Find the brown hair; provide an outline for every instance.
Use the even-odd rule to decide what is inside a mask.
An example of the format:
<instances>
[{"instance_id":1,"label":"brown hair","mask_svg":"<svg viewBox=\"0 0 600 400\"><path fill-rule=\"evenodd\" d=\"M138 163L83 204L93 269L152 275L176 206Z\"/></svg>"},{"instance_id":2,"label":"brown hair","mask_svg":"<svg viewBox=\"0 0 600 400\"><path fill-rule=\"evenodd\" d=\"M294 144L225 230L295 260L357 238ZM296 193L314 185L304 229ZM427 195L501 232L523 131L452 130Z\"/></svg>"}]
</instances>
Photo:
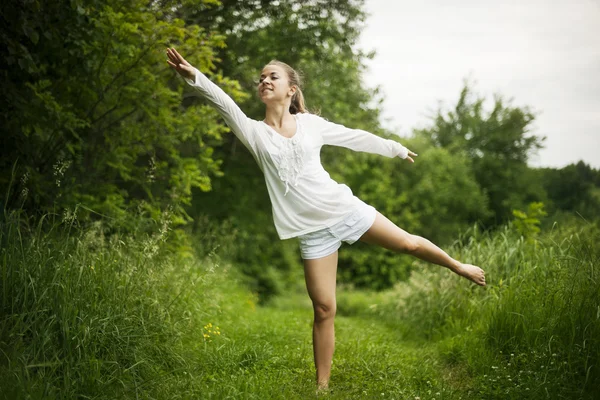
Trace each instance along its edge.
<instances>
[{"instance_id":1,"label":"brown hair","mask_svg":"<svg viewBox=\"0 0 600 400\"><path fill-rule=\"evenodd\" d=\"M292 98L289 110L291 114L303 113L308 112L305 103L302 91L301 90L301 77L299 73L286 63L273 59L266 65L276 65L284 69L288 76L289 81L291 86L295 85L297 89Z\"/></svg>"}]
</instances>

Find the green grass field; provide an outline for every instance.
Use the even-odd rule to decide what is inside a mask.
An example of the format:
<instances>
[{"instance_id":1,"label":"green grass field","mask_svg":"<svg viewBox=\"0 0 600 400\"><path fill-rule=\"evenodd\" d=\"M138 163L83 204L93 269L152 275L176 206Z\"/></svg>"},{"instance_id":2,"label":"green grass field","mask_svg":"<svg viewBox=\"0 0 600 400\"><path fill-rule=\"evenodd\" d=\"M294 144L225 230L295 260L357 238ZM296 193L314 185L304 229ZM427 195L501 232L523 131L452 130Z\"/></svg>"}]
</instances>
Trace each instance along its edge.
<instances>
[{"instance_id":1,"label":"green grass field","mask_svg":"<svg viewBox=\"0 0 600 400\"><path fill-rule=\"evenodd\" d=\"M271 300L266 306L258 306L256 297L239 284L236 269L218 256L198 257L189 252L173 251L161 234L137 236L108 235L99 224L84 230L74 229L67 219L60 224L29 226L10 214L2 221L1 237L0 396L9 399L141 399L315 399L311 336L312 310L307 294L302 289ZM597 399L600 385L600 300L598 232L594 226L584 224L575 228L556 228L535 240L525 240L508 227L493 234L473 233L449 249L459 259L483 266L489 286L481 288L437 266L414 262L415 271L409 279L384 292L355 291L346 287L338 288L338 313L336 317L336 345L329 393L318 397L350 399Z\"/></svg>"}]
</instances>

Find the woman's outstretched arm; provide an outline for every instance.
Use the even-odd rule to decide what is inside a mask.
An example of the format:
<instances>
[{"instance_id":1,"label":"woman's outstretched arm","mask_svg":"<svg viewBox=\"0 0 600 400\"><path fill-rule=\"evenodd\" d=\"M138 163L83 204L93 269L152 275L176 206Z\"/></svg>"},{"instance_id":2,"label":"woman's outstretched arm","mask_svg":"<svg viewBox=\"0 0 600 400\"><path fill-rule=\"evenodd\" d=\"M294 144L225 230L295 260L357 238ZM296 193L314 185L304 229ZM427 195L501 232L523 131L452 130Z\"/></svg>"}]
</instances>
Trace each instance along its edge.
<instances>
[{"instance_id":1,"label":"woman's outstretched arm","mask_svg":"<svg viewBox=\"0 0 600 400\"><path fill-rule=\"evenodd\" d=\"M187 83L199 92L214 106L224 119L226 123L245 146L256 157L257 150L256 141L256 134L252 124L252 120L248 118L230 96L226 94L223 90L211 81L201 72L184 59L174 48L167 48L168 64L180 74L184 78Z\"/></svg>"},{"instance_id":2,"label":"woman's outstretched arm","mask_svg":"<svg viewBox=\"0 0 600 400\"><path fill-rule=\"evenodd\" d=\"M413 157L418 155L408 149L398 142L390 139L386 139L366 131L359 129L354 129L348 128L342 125L330 122L319 116L313 116L317 118L321 129L324 144L339 146L351 149L355 151L367 152L384 156L391 158L400 157L414 163Z\"/></svg>"}]
</instances>

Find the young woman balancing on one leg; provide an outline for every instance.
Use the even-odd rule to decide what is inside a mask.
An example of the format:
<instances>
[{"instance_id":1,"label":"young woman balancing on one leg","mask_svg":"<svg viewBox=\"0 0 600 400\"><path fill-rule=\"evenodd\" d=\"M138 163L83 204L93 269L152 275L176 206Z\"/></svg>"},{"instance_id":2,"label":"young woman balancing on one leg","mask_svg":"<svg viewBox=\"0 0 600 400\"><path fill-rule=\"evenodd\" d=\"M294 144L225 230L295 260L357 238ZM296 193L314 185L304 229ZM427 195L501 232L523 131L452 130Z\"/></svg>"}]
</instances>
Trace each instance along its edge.
<instances>
[{"instance_id":1,"label":"young woman balancing on one leg","mask_svg":"<svg viewBox=\"0 0 600 400\"><path fill-rule=\"evenodd\" d=\"M325 389L328 385L334 348L334 319L336 311L335 293L338 250L343 241L350 244L360 240L398 252L411 254L423 260L443 266L481 286L485 286L484 270L476 266L460 263L428 240L405 232L371 206L354 196L349 187L335 182L323 168L320 161L320 150L323 145L334 145L393 158L399 157L412 162L417 155L394 140L383 138L362 130L347 128L306 112L297 72L286 64L278 61L272 61L263 68L258 85L258 95L266 107L265 120L259 121L248 118L228 95L182 57L176 50L167 48L168 64L217 109L233 132L250 152L263 172L271 202L275 226L280 239L298 237L304 265L306 286L314 308L313 342L317 387Z\"/></svg>"}]
</instances>

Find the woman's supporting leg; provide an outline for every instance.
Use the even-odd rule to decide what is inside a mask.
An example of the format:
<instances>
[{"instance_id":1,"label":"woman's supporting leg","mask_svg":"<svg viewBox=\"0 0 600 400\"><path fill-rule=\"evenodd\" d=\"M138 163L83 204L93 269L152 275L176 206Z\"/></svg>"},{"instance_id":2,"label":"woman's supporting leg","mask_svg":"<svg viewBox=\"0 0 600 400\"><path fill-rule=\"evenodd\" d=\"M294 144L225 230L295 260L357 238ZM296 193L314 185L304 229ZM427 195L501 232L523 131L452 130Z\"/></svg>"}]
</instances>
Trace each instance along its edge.
<instances>
[{"instance_id":1,"label":"woman's supporting leg","mask_svg":"<svg viewBox=\"0 0 600 400\"><path fill-rule=\"evenodd\" d=\"M463 264L449 256L447 253L428 240L419 236L410 234L400 228L382 214L377 212L376 219L371 227L360 239L361 241L372 244L376 244L387 249L398 252L407 253L429 262L446 267L459 275L464 277L479 285L486 286L484 271L479 267L467 264Z\"/></svg>"},{"instance_id":2,"label":"woman's supporting leg","mask_svg":"<svg viewBox=\"0 0 600 400\"><path fill-rule=\"evenodd\" d=\"M338 250L331 255L317 259L304 260L305 281L308 293L312 301L314 311L313 334L313 345L317 384L318 388L328 388L335 342L334 335L334 319L336 312L336 279L338 256Z\"/></svg>"}]
</instances>

